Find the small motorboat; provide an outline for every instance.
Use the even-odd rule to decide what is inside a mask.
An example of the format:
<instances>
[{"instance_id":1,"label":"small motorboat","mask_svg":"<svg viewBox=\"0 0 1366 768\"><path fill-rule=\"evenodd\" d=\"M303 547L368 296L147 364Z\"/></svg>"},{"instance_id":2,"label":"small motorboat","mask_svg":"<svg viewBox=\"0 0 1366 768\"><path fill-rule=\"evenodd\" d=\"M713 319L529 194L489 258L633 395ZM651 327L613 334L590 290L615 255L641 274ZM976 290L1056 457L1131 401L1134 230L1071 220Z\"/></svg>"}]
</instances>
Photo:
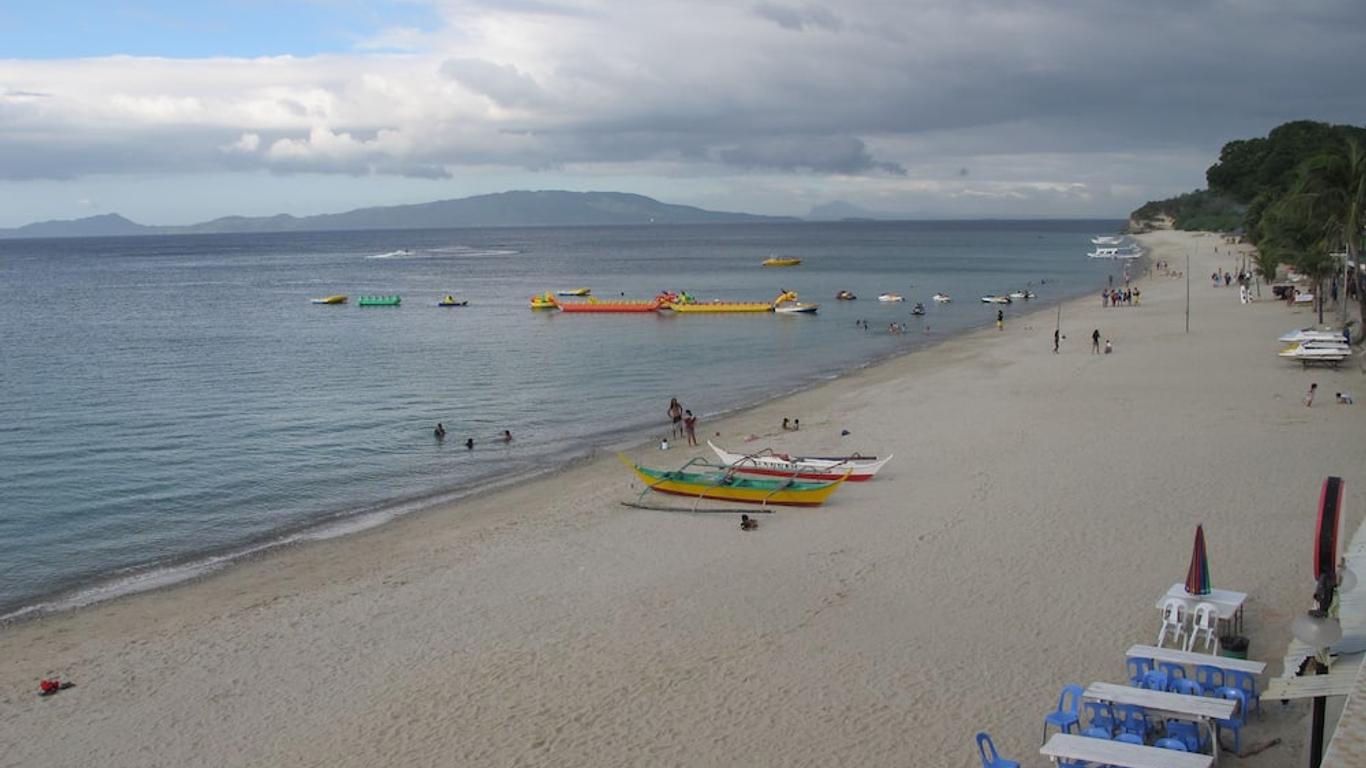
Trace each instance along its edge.
<instances>
[{"instance_id":1,"label":"small motorboat","mask_svg":"<svg viewBox=\"0 0 1366 768\"><path fill-rule=\"evenodd\" d=\"M940 303L949 303L953 300L946 294L941 293L937 293L932 296L933 301Z\"/></svg>"},{"instance_id":2,"label":"small motorboat","mask_svg":"<svg viewBox=\"0 0 1366 768\"><path fill-rule=\"evenodd\" d=\"M324 297L311 299L311 303L317 305L332 305L345 304L349 298L345 295L332 295Z\"/></svg>"},{"instance_id":3,"label":"small motorboat","mask_svg":"<svg viewBox=\"0 0 1366 768\"><path fill-rule=\"evenodd\" d=\"M452 295L448 294L443 296L437 305L441 307L451 307L468 306L468 300L458 300Z\"/></svg>"},{"instance_id":4,"label":"small motorboat","mask_svg":"<svg viewBox=\"0 0 1366 768\"><path fill-rule=\"evenodd\" d=\"M782 314L813 314L817 312L819 308L819 304L812 304L793 301L774 305L774 312Z\"/></svg>"},{"instance_id":5,"label":"small motorboat","mask_svg":"<svg viewBox=\"0 0 1366 768\"><path fill-rule=\"evenodd\" d=\"M549 292L535 295L530 298L530 309L535 310L555 309L559 306L554 296Z\"/></svg>"},{"instance_id":6,"label":"small motorboat","mask_svg":"<svg viewBox=\"0 0 1366 768\"><path fill-rule=\"evenodd\" d=\"M889 303L904 302L904 297L899 294L893 293L883 293L878 296L878 302Z\"/></svg>"},{"instance_id":7,"label":"small motorboat","mask_svg":"<svg viewBox=\"0 0 1366 768\"><path fill-rule=\"evenodd\" d=\"M397 295L367 295L358 297L358 305L363 307L368 306L399 306L401 303L401 297Z\"/></svg>"},{"instance_id":8,"label":"small motorboat","mask_svg":"<svg viewBox=\"0 0 1366 768\"><path fill-rule=\"evenodd\" d=\"M856 300L858 296L847 290L841 290L836 294L835 299L843 301L849 301Z\"/></svg>"},{"instance_id":9,"label":"small motorboat","mask_svg":"<svg viewBox=\"0 0 1366 768\"><path fill-rule=\"evenodd\" d=\"M926 311L924 305L921 303L916 303L912 309L911 312L912 315L925 315Z\"/></svg>"},{"instance_id":10,"label":"small motorboat","mask_svg":"<svg viewBox=\"0 0 1366 768\"><path fill-rule=\"evenodd\" d=\"M762 266L767 267L787 267L800 265L802 262L801 258L772 256L762 261Z\"/></svg>"},{"instance_id":11,"label":"small motorboat","mask_svg":"<svg viewBox=\"0 0 1366 768\"><path fill-rule=\"evenodd\" d=\"M1036 295L1032 292L1026 290L1024 291L1013 291L1007 296L1012 299L1017 299L1028 300L1036 297Z\"/></svg>"},{"instance_id":12,"label":"small motorboat","mask_svg":"<svg viewBox=\"0 0 1366 768\"><path fill-rule=\"evenodd\" d=\"M1012 300L1009 296L1003 295L988 295L981 298L981 302L995 304L1011 304Z\"/></svg>"},{"instance_id":13,"label":"small motorboat","mask_svg":"<svg viewBox=\"0 0 1366 768\"><path fill-rule=\"evenodd\" d=\"M591 288L585 287L579 287L581 288L566 289L560 290L556 292L557 295L563 297L579 297L591 295Z\"/></svg>"}]
</instances>

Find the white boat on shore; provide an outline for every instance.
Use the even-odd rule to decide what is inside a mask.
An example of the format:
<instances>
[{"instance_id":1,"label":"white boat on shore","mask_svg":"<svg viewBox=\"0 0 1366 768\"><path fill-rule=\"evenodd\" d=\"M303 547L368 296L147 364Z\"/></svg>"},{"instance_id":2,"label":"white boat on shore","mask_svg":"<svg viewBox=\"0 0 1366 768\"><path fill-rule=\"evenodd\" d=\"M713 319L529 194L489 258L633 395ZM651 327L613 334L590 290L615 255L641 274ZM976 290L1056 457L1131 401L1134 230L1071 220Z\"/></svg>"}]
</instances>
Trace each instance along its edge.
<instances>
[{"instance_id":1,"label":"white boat on shore","mask_svg":"<svg viewBox=\"0 0 1366 768\"><path fill-rule=\"evenodd\" d=\"M805 457L776 452L767 448L751 454L733 454L708 441L709 446L721 462L734 471L746 474L813 480L832 481L846 477L850 482L869 481L892 458L863 457L856 455L841 457Z\"/></svg>"},{"instance_id":2,"label":"white boat on shore","mask_svg":"<svg viewBox=\"0 0 1366 768\"><path fill-rule=\"evenodd\" d=\"M1091 239L1091 241L1094 245L1103 246L1118 246L1122 244L1124 240L1124 236L1096 236Z\"/></svg>"},{"instance_id":3,"label":"white boat on shore","mask_svg":"<svg viewBox=\"0 0 1366 768\"><path fill-rule=\"evenodd\" d=\"M1309 342L1295 343L1278 353L1279 357L1299 361L1306 367L1312 364L1317 364L1335 367L1351 355L1351 350L1345 343L1319 342Z\"/></svg>"},{"instance_id":4,"label":"white boat on shore","mask_svg":"<svg viewBox=\"0 0 1366 768\"><path fill-rule=\"evenodd\" d=\"M1143 254L1143 250L1135 245L1118 247L1114 246L1098 246L1094 251L1087 253L1088 257L1095 259L1128 260L1140 258Z\"/></svg>"},{"instance_id":5,"label":"white boat on shore","mask_svg":"<svg viewBox=\"0 0 1366 768\"><path fill-rule=\"evenodd\" d=\"M1310 328L1296 330L1279 337L1278 341L1289 343L1297 343L1309 341L1318 341L1347 343L1347 338L1342 331L1328 330L1318 330Z\"/></svg>"}]
</instances>

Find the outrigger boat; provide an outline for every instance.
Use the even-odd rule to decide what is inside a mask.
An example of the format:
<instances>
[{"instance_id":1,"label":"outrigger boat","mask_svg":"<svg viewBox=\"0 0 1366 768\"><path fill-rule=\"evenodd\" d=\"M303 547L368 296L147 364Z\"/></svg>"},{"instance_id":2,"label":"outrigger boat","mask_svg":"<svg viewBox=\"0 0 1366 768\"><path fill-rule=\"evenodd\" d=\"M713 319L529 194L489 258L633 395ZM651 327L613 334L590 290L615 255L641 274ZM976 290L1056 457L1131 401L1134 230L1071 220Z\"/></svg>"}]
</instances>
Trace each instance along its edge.
<instances>
[{"instance_id":1,"label":"outrigger boat","mask_svg":"<svg viewBox=\"0 0 1366 768\"><path fill-rule=\"evenodd\" d=\"M844 478L855 483L870 480L891 459L891 455L884 458L855 456L822 458L814 457L795 457L766 448L751 454L733 454L709 441L709 446L722 464L733 470L746 474L786 477L795 477L799 479L832 481Z\"/></svg>"},{"instance_id":2,"label":"outrigger boat","mask_svg":"<svg viewBox=\"0 0 1366 768\"><path fill-rule=\"evenodd\" d=\"M1021 291L1014 291L1009 294L1007 298L1014 299L1021 299L1026 300L1035 298L1037 295L1030 291L1025 290Z\"/></svg>"},{"instance_id":3,"label":"outrigger boat","mask_svg":"<svg viewBox=\"0 0 1366 768\"><path fill-rule=\"evenodd\" d=\"M1011 304L1012 300L1009 296L1003 295L988 295L981 298L982 303L1007 304Z\"/></svg>"},{"instance_id":4,"label":"outrigger boat","mask_svg":"<svg viewBox=\"0 0 1366 768\"><path fill-rule=\"evenodd\" d=\"M837 293L835 297L837 300L846 301L856 300L858 296L847 290L842 290Z\"/></svg>"},{"instance_id":5,"label":"outrigger boat","mask_svg":"<svg viewBox=\"0 0 1366 768\"><path fill-rule=\"evenodd\" d=\"M878 301L884 303L889 303L904 302L904 297L899 294L893 293L884 293L877 296Z\"/></svg>"},{"instance_id":6,"label":"outrigger boat","mask_svg":"<svg viewBox=\"0 0 1366 768\"><path fill-rule=\"evenodd\" d=\"M937 293L932 296L933 300L938 303L949 303L953 300L946 294L941 293Z\"/></svg>"},{"instance_id":7,"label":"outrigger boat","mask_svg":"<svg viewBox=\"0 0 1366 768\"><path fill-rule=\"evenodd\" d=\"M312 299L311 303L318 305L329 305L346 304L348 297L345 295L333 295L325 297Z\"/></svg>"},{"instance_id":8,"label":"outrigger boat","mask_svg":"<svg viewBox=\"0 0 1366 768\"><path fill-rule=\"evenodd\" d=\"M767 267L787 267L800 265L803 259L792 257L780 257L772 256L762 261L762 266Z\"/></svg>"},{"instance_id":9,"label":"outrigger boat","mask_svg":"<svg viewBox=\"0 0 1366 768\"><path fill-rule=\"evenodd\" d=\"M825 502L831 494L843 484L851 472L847 472L830 482L810 482L789 477L778 479L763 479L743 476L736 469L710 464L699 458L692 459L677 471L657 470L643 467L622 454L617 457L631 469L646 486L642 496L649 491L692 497L696 500L719 500L768 505L801 506L816 506ZM686 471L693 467L697 467L696 471Z\"/></svg>"},{"instance_id":10,"label":"outrigger boat","mask_svg":"<svg viewBox=\"0 0 1366 768\"><path fill-rule=\"evenodd\" d=\"M467 306L469 300L457 299L451 294L445 294L436 306L445 307L452 307Z\"/></svg>"},{"instance_id":11,"label":"outrigger boat","mask_svg":"<svg viewBox=\"0 0 1366 768\"><path fill-rule=\"evenodd\" d=\"M558 296L565 297L581 297L591 295L591 288L585 287L581 287L579 288L560 290L556 292Z\"/></svg>"}]
</instances>

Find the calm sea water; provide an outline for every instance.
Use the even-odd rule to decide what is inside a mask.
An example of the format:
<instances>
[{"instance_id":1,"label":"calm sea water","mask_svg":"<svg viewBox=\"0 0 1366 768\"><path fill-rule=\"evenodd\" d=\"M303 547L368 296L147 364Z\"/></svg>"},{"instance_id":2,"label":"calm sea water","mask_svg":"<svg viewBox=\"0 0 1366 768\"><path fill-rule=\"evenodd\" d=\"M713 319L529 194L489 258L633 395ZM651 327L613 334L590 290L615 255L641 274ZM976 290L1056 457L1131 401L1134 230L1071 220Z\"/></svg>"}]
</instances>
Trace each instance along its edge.
<instances>
[{"instance_id":1,"label":"calm sea water","mask_svg":"<svg viewBox=\"0 0 1366 768\"><path fill-rule=\"evenodd\" d=\"M1007 315L1096 289L1116 265L1086 259L1090 234L1115 231L1120 221L868 223L470 230L0 241L0 616L68 606L193 575L262 545L355 528L490 481L564 463L594 449L660 434L671 395L705 419L994 320L996 307L977 302L980 295L1031 286L1040 299L1006 308ZM818 316L570 316L527 309L531 293L584 285L600 296L650 297L662 289L686 290L701 299L762 300L787 287L822 305ZM402 307L313 306L308 299L334 293L402 294ZM772 254L802 257L800 268L763 269L758 262ZM437 308L434 303L447 291L469 300L469 307ZM905 294L906 304L879 305L874 297L885 290ZM855 291L858 302L834 302L839 289ZM450 433L443 444L431 437L438 420ZM936 290L954 296L953 305L929 301ZM887 334L890 322L907 322L906 335ZM924 319L908 314L917 300L928 307ZM516 436L509 446L495 440L504 428Z\"/></svg>"}]
</instances>

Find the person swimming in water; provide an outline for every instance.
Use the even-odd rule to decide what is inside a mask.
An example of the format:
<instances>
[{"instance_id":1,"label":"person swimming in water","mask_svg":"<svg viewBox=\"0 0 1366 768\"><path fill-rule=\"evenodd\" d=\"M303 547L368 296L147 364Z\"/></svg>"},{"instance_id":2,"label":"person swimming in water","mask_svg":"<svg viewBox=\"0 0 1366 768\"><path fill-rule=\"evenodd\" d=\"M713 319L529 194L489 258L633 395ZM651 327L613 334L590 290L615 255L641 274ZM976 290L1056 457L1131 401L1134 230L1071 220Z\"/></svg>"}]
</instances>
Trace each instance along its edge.
<instances>
[{"instance_id":1,"label":"person swimming in water","mask_svg":"<svg viewBox=\"0 0 1366 768\"><path fill-rule=\"evenodd\" d=\"M465 442L465 447L472 450L474 447L474 442L473 438L468 438Z\"/></svg>"},{"instance_id":2,"label":"person swimming in water","mask_svg":"<svg viewBox=\"0 0 1366 768\"><path fill-rule=\"evenodd\" d=\"M504 430L501 437L502 441L506 443L512 441L512 436L509 430Z\"/></svg>"},{"instance_id":3,"label":"person swimming in water","mask_svg":"<svg viewBox=\"0 0 1366 768\"><path fill-rule=\"evenodd\" d=\"M444 427L441 423L438 423L434 430L434 436L438 441L443 440L446 434L446 431Z\"/></svg>"}]
</instances>

